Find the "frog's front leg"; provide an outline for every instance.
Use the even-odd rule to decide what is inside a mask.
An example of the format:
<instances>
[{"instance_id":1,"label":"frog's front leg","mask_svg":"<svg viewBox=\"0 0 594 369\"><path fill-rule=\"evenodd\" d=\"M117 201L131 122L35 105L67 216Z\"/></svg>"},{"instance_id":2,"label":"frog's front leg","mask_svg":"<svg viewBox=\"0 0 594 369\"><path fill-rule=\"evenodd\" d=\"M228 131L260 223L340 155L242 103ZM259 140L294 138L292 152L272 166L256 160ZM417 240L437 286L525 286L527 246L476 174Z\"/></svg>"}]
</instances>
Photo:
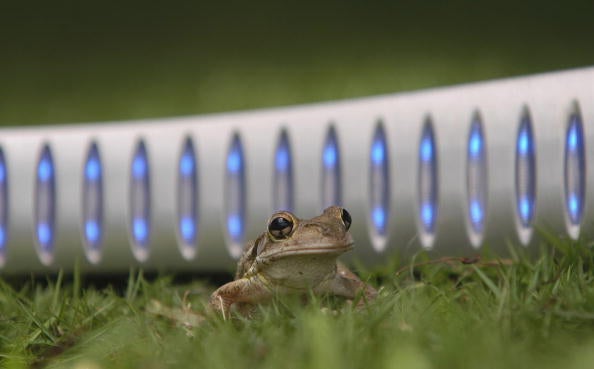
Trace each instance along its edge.
<instances>
[{"instance_id":1,"label":"frog's front leg","mask_svg":"<svg viewBox=\"0 0 594 369\"><path fill-rule=\"evenodd\" d=\"M313 290L317 293L325 293L343 297L352 300L361 294L364 297L359 302L358 306L362 306L367 302L374 300L377 296L377 291L371 286L364 282L356 275L352 272L341 262L337 262L336 272L333 277L323 282Z\"/></svg>"},{"instance_id":2,"label":"frog's front leg","mask_svg":"<svg viewBox=\"0 0 594 369\"><path fill-rule=\"evenodd\" d=\"M224 319L228 319L230 315L230 309L233 304L243 302L243 303L252 304L261 302L270 298L272 292L261 283L256 283L252 278L242 278L228 283L215 290L210 298L209 305L212 310L222 313Z\"/></svg>"}]
</instances>

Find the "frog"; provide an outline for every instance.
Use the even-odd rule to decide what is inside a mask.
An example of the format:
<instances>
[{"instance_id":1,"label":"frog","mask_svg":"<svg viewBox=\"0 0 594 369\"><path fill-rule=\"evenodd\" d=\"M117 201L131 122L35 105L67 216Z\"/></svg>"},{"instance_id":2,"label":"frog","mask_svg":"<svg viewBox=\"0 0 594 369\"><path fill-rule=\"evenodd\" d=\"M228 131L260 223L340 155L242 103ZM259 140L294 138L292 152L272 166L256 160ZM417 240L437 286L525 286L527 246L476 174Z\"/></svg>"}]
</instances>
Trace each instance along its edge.
<instances>
[{"instance_id":1,"label":"frog","mask_svg":"<svg viewBox=\"0 0 594 369\"><path fill-rule=\"evenodd\" d=\"M208 304L211 310L219 313L227 320L230 316L232 306L236 306L238 313L249 317L254 307L271 300L275 295L292 294L300 294L304 296L312 292L316 295L332 295L344 298L351 302L358 298L358 308L377 298L377 290L363 281L343 263L339 261L338 257L354 248L354 240L349 231L353 219L346 209L338 206L330 206L324 210L322 214L310 219L300 219L291 212L283 211L276 212L268 219L266 231L254 240L247 243L238 262L234 280L221 286L212 293Z\"/></svg>"}]
</instances>

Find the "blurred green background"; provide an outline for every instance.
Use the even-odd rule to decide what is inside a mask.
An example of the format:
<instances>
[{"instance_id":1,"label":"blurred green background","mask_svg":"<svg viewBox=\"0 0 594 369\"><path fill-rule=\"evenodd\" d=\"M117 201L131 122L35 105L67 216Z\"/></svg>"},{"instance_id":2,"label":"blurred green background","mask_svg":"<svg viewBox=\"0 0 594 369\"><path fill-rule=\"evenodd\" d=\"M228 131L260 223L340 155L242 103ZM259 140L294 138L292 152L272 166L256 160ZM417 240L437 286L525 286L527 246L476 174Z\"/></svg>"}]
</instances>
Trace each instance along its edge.
<instances>
[{"instance_id":1,"label":"blurred green background","mask_svg":"<svg viewBox=\"0 0 594 369\"><path fill-rule=\"evenodd\" d=\"M222 1L217 3L200 1L13 1L2 1L0 11L0 125L13 125L82 122L182 115L304 103L408 90L589 65L594 64L594 50L592 46L594 2L505 2L489 3L465 1L344 1L324 2L294 1Z\"/></svg>"}]
</instances>

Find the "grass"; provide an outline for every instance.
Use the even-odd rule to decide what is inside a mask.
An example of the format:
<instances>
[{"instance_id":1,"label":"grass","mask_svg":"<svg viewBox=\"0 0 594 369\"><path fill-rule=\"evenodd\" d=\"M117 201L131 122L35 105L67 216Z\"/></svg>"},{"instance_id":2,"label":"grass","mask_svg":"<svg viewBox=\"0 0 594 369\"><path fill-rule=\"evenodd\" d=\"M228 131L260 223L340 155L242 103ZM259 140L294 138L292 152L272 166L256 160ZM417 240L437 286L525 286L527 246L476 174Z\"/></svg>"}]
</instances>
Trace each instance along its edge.
<instances>
[{"instance_id":1,"label":"grass","mask_svg":"<svg viewBox=\"0 0 594 369\"><path fill-rule=\"evenodd\" d=\"M0 366L4 368L175 368L179 367L224 368L256 367L261 368L346 368L369 367L420 368L585 368L594 366L594 279L592 272L594 253L585 243L552 238L539 258L527 258L518 253L505 261L452 259L428 261L426 255L419 255L415 262L395 273L396 267L362 273L381 288L380 298L360 312L339 301L315 299L305 306L290 298L280 298L261 308L260 317L251 321L239 319L229 323L212 316L194 326L179 324L188 316L198 317L212 288L200 280L184 284L173 283L171 277L160 277L149 281L139 272L132 272L125 288L118 292L114 286L95 288L80 282L80 278L64 279L61 274L42 283L33 281L17 286L3 281L0 286ZM160 307L161 314L156 314L155 306Z\"/></svg>"}]
</instances>

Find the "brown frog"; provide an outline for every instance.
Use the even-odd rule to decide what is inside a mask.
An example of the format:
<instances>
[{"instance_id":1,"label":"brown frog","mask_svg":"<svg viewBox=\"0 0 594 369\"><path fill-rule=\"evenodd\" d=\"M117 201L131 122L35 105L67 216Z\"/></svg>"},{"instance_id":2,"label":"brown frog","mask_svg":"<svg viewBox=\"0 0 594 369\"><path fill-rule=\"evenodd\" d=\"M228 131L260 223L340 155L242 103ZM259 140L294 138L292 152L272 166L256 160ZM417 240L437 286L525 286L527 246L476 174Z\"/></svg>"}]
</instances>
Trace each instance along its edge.
<instances>
[{"instance_id":1,"label":"brown frog","mask_svg":"<svg viewBox=\"0 0 594 369\"><path fill-rule=\"evenodd\" d=\"M375 289L362 281L344 265L336 260L338 256L353 248L353 239L348 231L352 221L349 213L341 207L333 206L324 210L322 214L311 219L300 219L291 213L284 211L273 214L268 222L267 231L246 245L243 254L238 263L235 280L220 287L211 296L209 304L212 309L222 313L224 318L228 318L231 306L236 304L240 313L246 315L257 304L269 300L277 293L304 293L310 290L317 294L330 294L344 297L351 300L362 293L362 304L375 298L377 294Z\"/></svg>"}]
</instances>

